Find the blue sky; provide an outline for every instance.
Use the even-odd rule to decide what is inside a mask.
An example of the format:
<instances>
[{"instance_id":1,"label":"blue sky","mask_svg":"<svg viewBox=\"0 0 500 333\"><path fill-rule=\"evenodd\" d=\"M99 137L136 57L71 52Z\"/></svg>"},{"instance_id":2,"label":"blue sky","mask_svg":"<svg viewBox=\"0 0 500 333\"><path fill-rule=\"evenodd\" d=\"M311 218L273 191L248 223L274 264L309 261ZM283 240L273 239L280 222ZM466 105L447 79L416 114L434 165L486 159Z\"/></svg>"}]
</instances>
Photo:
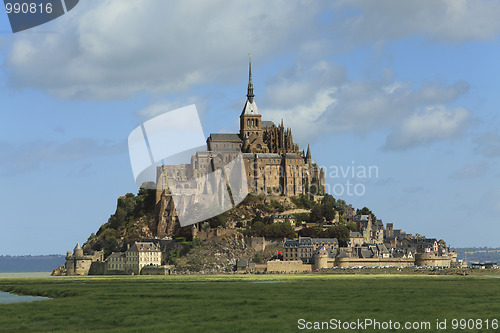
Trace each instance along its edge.
<instances>
[{"instance_id":1,"label":"blue sky","mask_svg":"<svg viewBox=\"0 0 500 333\"><path fill-rule=\"evenodd\" d=\"M114 213L118 196L136 191L127 150L127 136L137 125L162 111L196 103L205 132L236 132L246 93L248 53L252 53L254 91L263 119L281 121L292 128L295 140L304 150L309 142L314 160L327 169L327 182L336 196L359 208L367 205L379 218L407 231L446 240L452 246L499 246L500 174L499 64L500 4L492 1L434 0L413 2L399 1L230 1L142 1L87 0L59 19L29 30L12 35L5 12L0 15L0 120L4 127L0 136L0 255L64 253L96 231ZM379 172L371 177L337 177L329 171L355 166L357 170L374 166ZM363 190L363 195L347 195L347 181Z\"/></svg>"}]
</instances>

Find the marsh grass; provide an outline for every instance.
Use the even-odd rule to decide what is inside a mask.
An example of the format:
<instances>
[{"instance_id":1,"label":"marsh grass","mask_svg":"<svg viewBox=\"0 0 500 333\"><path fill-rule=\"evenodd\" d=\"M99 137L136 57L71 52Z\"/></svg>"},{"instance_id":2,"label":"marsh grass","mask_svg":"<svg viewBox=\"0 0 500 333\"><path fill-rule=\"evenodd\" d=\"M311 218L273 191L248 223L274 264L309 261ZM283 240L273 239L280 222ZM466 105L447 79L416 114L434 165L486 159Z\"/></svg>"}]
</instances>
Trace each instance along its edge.
<instances>
[{"instance_id":1,"label":"marsh grass","mask_svg":"<svg viewBox=\"0 0 500 333\"><path fill-rule=\"evenodd\" d=\"M114 332L283 332L297 331L297 321L301 318L311 321L327 321L334 318L344 321L371 318L381 321L429 321L434 324L437 319L469 318L478 319L500 319L500 280L492 277L363 275L264 275L260 276L178 276L156 277L132 276L110 277L60 277L29 279L0 279L0 290L16 293L52 297L52 300L18 304L0 305L0 332L69 332L73 331Z\"/></svg>"}]
</instances>

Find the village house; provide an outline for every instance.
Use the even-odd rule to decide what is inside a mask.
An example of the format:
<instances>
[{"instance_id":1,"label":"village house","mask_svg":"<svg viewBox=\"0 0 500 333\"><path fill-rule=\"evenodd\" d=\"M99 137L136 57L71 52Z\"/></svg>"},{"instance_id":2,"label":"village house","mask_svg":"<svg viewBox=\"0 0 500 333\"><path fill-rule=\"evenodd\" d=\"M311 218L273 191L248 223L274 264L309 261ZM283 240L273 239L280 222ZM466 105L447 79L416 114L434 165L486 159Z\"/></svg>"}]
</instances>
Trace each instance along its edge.
<instances>
[{"instance_id":1,"label":"village house","mask_svg":"<svg viewBox=\"0 0 500 333\"><path fill-rule=\"evenodd\" d=\"M150 242L135 242L125 253L125 272L132 274L139 274L142 268L147 265L161 265L161 252L159 248L154 243Z\"/></svg>"},{"instance_id":2,"label":"village house","mask_svg":"<svg viewBox=\"0 0 500 333\"><path fill-rule=\"evenodd\" d=\"M312 263L314 253L320 248L324 247L328 249L338 249L339 246L337 238L320 238L300 237L296 240L286 240L284 244L284 250L283 261L292 261L301 260L305 263Z\"/></svg>"},{"instance_id":3,"label":"village house","mask_svg":"<svg viewBox=\"0 0 500 333\"><path fill-rule=\"evenodd\" d=\"M110 254L106 260L106 269L108 272L111 271L116 271L125 272L125 268L126 258L125 253L121 252L112 252L114 253Z\"/></svg>"}]
</instances>

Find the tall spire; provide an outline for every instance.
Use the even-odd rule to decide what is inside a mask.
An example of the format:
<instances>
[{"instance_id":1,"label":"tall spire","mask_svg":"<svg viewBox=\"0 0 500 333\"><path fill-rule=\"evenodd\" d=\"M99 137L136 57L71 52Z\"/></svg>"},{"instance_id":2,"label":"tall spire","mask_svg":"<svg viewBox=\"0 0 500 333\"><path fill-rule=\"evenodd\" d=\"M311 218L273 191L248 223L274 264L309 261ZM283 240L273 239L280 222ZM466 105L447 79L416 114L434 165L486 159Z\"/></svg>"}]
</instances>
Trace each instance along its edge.
<instances>
[{"instance_id":1,"label":"tall spire","mask_svg":"<svg viewBox=\"0 0 500 333\"><path fill-rule=\"evenodd\" d=\"M248 84L247 97L248 99L252 104L254 96L253 90L253 86L251 70L251 54L249 54L249 79Z\"/></svg>"}]
</instances>

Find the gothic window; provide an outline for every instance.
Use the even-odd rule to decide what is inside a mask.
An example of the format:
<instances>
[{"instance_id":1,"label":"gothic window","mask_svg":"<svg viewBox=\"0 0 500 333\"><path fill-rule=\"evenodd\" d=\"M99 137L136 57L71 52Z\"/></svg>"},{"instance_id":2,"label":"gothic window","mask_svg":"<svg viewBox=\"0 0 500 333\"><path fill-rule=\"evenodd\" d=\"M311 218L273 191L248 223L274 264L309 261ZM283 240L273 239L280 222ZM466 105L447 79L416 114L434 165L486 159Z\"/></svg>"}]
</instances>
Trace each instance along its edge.
<instances>
[{"instance_id":1,"label":"gothic window","mask_svg":"<svg viewBox=\"0 0 500 333\"><path fill-rule=\"evenodd\" d=\"M254 119L252 119L251 124L252 128L254 125Z\"/></svg>"},{"instance_id":2,"label":"gothic window","mask_svg":"<svg viewBox=\"0 0 500 333\"><path fill-rule=\"evenodd\" d=\"M247 120L247 126L250 126L250 120Z\"/></svg>"}]
</instances>

